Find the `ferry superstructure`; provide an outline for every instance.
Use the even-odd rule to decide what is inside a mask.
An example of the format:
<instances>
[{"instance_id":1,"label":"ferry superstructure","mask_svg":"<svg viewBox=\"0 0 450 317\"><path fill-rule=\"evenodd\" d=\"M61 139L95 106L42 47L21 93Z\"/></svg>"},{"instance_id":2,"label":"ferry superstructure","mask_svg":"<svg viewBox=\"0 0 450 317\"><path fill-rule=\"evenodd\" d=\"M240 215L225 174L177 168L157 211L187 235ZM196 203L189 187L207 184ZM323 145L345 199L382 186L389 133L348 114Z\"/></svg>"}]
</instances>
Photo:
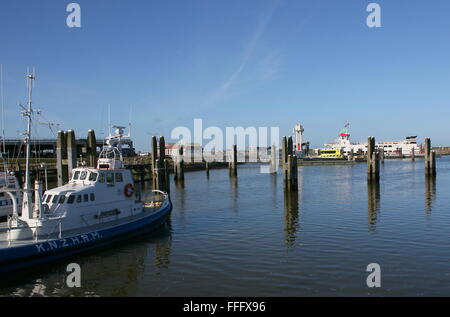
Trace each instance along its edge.
<instances>
[{"instance_id":1,"label":"ferry superstructure","mask_svg":"<svg viewBox=\"0 0 450 317\"><path fill-rule=\"evenodd\" d=\"M375 146L379 149L383 149L385 156L407 156L411 155L413 150L416 156L424 153L422 147L417 144L417 136L408 136L402 141L389 141L377 142ZM340 132L336 141L331 143L326 143L324 146L328 149L339 149L344 155L355 154L359 153L362 154L367 154L367 143L354 143L350 141L349 124L350 123L346 122L343 130Z\"/></svg>"}]
</instances>

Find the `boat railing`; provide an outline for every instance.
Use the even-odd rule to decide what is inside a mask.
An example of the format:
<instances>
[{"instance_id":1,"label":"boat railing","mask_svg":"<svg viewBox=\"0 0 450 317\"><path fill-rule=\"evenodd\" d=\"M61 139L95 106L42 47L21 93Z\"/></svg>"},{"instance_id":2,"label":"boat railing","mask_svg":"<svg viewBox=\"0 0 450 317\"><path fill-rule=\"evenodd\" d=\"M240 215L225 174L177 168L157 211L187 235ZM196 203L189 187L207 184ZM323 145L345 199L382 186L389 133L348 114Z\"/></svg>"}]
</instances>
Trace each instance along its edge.
<instances>
[{"instance_id":1,"label":"boat railing","mask_svg":"<svg viewBox=\"0 0 450 317\"><path fill-rule=\"evenodd\" d=\"M50 240L53 235L57 232L58 232L58 238L61 239L62 235L62 225L61 218L55 225L52 230L47 236L47 237L46 241ZM36 240L37 238L37 232L36 234Z\"/></svg>"}]
</instances>

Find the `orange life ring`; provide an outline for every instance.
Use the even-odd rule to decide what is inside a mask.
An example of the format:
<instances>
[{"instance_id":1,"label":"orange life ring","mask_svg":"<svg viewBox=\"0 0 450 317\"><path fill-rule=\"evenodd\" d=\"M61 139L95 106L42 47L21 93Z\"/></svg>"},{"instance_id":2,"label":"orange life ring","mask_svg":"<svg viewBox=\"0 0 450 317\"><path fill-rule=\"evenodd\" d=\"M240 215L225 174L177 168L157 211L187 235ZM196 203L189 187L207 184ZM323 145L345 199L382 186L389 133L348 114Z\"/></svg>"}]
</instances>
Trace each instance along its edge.
<instances>
[{"instance_id":1,"label":"orange life ring","mask_svg":"<svg viewBox=\"0 0 450 317\"><path fill-rule=\"evenodd\" d=\"M126 197L131 197L134 193L134 188L133 184L127 184L124 189L124 193Z\"/></svg>"}]
</instances>

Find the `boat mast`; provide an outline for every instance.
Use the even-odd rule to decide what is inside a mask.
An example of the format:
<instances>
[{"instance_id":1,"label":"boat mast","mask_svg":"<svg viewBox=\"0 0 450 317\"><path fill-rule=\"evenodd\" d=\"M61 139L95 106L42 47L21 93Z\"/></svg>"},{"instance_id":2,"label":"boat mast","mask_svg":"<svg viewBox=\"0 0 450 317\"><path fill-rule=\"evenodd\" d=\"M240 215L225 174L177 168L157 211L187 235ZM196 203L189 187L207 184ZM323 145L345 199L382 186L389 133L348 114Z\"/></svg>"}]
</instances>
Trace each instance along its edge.
<instances>
[{"instance_id":1,"label":"boat mast","mask_svg":"<svg viewBox=\"0 0 450 317\"><path fill-rule=\"evenodd\" d=\"M31 135L32 107L32 90L34 85L35 75L34 68L32 74L28 71L27 77L28 95L28 109L21 112L23 116L27 117L27 129L25 133L26 157L25 183L24 189L23 208L22 214L23 216L25 211L25 218L31 218L32 206L30 175L29 176L30 169Z\"/></svg>"}]
</instances>

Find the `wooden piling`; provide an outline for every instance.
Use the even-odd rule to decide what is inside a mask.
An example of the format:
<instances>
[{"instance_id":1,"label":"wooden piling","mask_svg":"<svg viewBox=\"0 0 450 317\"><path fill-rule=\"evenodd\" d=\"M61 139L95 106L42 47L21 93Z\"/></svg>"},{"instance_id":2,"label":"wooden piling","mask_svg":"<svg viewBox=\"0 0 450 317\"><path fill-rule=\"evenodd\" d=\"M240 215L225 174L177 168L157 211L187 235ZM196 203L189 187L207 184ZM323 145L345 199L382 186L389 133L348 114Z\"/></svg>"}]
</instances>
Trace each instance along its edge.
<instances>
[{"instance_id":1,"label":"wooden piling","mask_svg":"<svg viewBox=\"0 0 450 317\"><path fill-rule=\"evenodd\" d=\"M168 159L164 159L164 166L165 184L165 191L170 194L170 182L169 165L170 167L169 161Z\"/></svg>"},{"instance_id":2,"label":"wooden piling","mask_svg":"<svg viewBox=\"0 0 450 317\"><path fill-rule=\"evenodd\" d=\"M184 179L184 165L183 152L184 150L182 145L180 145L178 149L178 152L176 156L175 155L174 166L174 179L177 181L183 181Z\"/></svg>"},{"instance_id":3,"label":"wooden piling","mask_svg":"<svg viewBox=\"0 0 450 317\"><path fill-rule=\"evenodd\" d=\"M158 166L157 162L158 154L157 140L156 136L152 136L152 157L151 162L152 162L151 166L152 174L152 185L153 189L159 189L158 176Z\"/></svg>"},{"instance_id":4,"label":"wooden piling","mask_svg":"<svg viewBox=\"0 0 450 317\"><path fill-rule=\"evenodd\" d=\"M288 155L287 148L287 140L286 136L283 136L282 141L282 151L281 164L283 168L287 162Z\"/></svg>"},{"instance_id":5,"label":"wooden piling","mask_svg":"<svg viewBox=\"0 0 450 317\"><path fill-rule=\"evenodd\" d=\"M430 176L435 176L436 174L435 153L435 152L431 150L431 141L429 137L425 138L425 146L424 150L425 154L424 160L425 158L425 175Z\"/></svg>"},{"instance_id":6,"label":"wooden piling","mask_svg":"<svg viewBox=\"0 0 450 317\"><path fill-rule=\"evenodd\" d=\"M236 177L237 175L237 145L233 145L232 152L230 157L229 166L229 175L232 177Z\"/></svg>"},{"instance_id":7,"label":"wooden piling","mask_svg":"<svg viewBox=\"0 0 450 317\"><path fill-rule=\"evenodd\" d=\"M277 164L278 156L277 149L275 145L272 145L271 150L271 154L270 169L270 173L272 174L276 174L277 172Z\"/></svg>"},{"instance_id":8,"label":"wooden piling","mask_svg":"<svg viewBox=\"0 0 450 317\"><path fill-rule=\"evenodd\" d=\"M282 141L282 167L284 183L284 191L298 191L298 171L297 156L293 154L293 147L292 137L289 137L283 136Z\"/></svg>"},{"instance_id":9,"label":"wooden piling","mask_svg":"<svg viewBox=\"0 0 450 317\"><path fill-rule=\"evenodd\" d=\"M373 137L368 137L367 152L367 177L369 181L378 181L379 179L379 156L376 150L375 149L375 138Z\"/></svg>"},{"instance_id":10,"label":"wooden piling","mask_svg":"<svg viewBox=\"0 0 450 317\"><path fill-rule=\"evenodd\" d=\"M414 161L415 161L415 150L414 146L411 150L411 160Z\"/></svg>"},{"instance_id":11,"label":"wooden piling","mask_svg":"<svg viewBox=\"0 0 450 317\"><path fill-rule=\"evenodd\" d=\"M67 156L67 152L66 137L64 131L59 130L57 136L56 152L57 160L56 164L57 172L57 186L62 186L68 182Z\"/></svg>"},{"instance_id":12,"label":"wooden piling","mask_svg":"<svg viewBox=\"0 0 450 317\"><path fill-rule=\"evenodd\" d=\"M88 130L87 141L86 151L87 157L87 162L88 166L92 167L96 167L97 165L97 151L96 138L94 130L90 129Z\"/></svg>"},{"instance_id":13,"label":"wooden piling","mask_svg":"<svg viewBox=\"0 0 450 317\"><path fill-rule=\"evenodd\" d=\"M68 130L66 134L67 155L67 165L68 175L71 175L73 169L77 167L77 149L75 136L75 132L72 130Z\"/></svg>"},{"instance_id":14,"label":"wooden piling","mask_svg":"<svg viewBox=\"0 0 450 317\"><path fill-rule=\"evenodd\" d=\"M381 162L381 164L384 164L385 156L384 150L382 147L379 151L379 158Z\"/></svg>"},{"instance_id":15,"label":"wooden piling","mask_svg":"<svg viewBox=\"0 0 450 317\"><path fill-rule=\"evenodd\" d=\"M209 177L210 173L209 166L209 162L205 161L205 169L207 177Z\"/></svg>"}]
</instances>

